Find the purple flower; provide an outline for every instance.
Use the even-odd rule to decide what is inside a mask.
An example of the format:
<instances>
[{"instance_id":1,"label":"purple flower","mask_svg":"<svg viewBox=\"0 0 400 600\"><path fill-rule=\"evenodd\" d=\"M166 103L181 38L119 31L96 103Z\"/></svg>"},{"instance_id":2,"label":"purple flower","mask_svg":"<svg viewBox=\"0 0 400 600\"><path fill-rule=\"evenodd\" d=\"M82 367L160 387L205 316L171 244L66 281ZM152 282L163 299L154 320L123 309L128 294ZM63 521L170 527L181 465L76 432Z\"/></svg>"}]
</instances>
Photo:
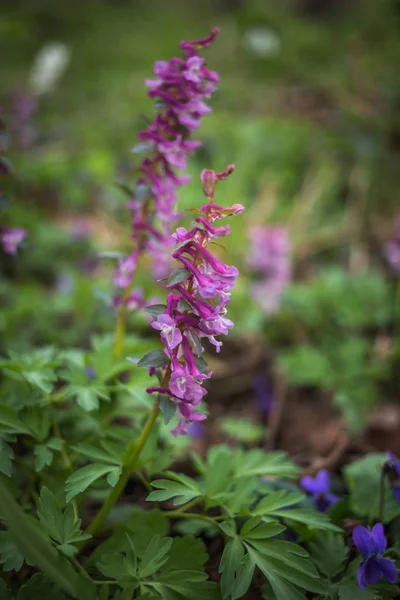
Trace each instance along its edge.
<instances>
[{"instance_id":1,"label":"purple flower","mask_svg":"<svg viewBox=\"0 0 400 600\"><path fill-rule=\"evenodd\" d=\"M315 478L308 476L301 477L300 484L307 493L312 496L317 510L324 512L333 504L337 502L339 498L330 492L330 479L328 471L326 469L322 469L316 474Z\"/></svg>"},{"instance_id":2,"label":"purple flower","mask_svg":"<svg viewBox=\"0 0 400 600\"><path fill-rule=\"evenodd\" d=\"M127 288L130 284L132 280L132 276L136 269L137 261L137 253L133 253L132 255L125 259L121 259L117 268L114 274L114 286L122 288Z\"/></svg>"},{"instance_id":3,"label":"purple flower","mask_svg":"<svg viewBox=\"0 0 400 600\"><path fill-rule=\"evenodd\" d=\"M384 254L394 273L400 276L400 220L398 220L396 224L395 230L395 234L393 239L385 244L384 249Z\"/></svg>"},{"instance_id":4,"label":"purple flower","mask_svg":"<svg viewBox=\"0 0 400 600\"><path fill-rule=\"evenodd\" d=\"M250 229L250 241L251 245L250 254L248 260L249 265L259 279L253 285L253 296L267 314L274 313L279 307L282 296L291 278L291 246L285 229L281 227L272 227L256 226Z\"/></svg>"},{"instance_id":5,"label":"purple flower","mask_svg":"<svg viewBox=\"0 0 400 600\"><path fill-rule=\"evenodd\" d=\"M179 424L171 431L175 435L188 433L188 425L204 420L206 416L197 410L206 392L203 386L204 381L211 377L211 373L206 371L200 357L203 351L202 338L207 338L219 350L223 343L215 336L226 335L233 326L233 322L226 317L230 291L235 285L238 274L236 267L225 265L210 252L207 247L214 237L221 237L229 232L229 227L216 227L212 225L215 220L241 212L243 207L236 205L227 209L210 202L200 208L201 216L196 217L192 229L178 228L172 237L178 246L172 255L188 272L188 277L182 282L170 285L165 312L152 322L152 327L160 331L160 336L170 362L160 382L162 387L147 388L149 393L162 390L175 402L179 415ZM232 172L234 166L230 165L221 175L212 172L211 178L217 182Z\"/></svg>"},{"instance_id":6,"label":"purple flower","mask_svg":"<svg viewBox=\"0 0 400 600\"><path fill-rule=\"evenodd\" d=\"M16 255L18 247L26 236L26 230L19 228L15 228L11 229L6 229L0 234L3 247L3 250L7 253L12 255Z\"/></svg>"},{"instance_id":7,"label":"purple flower","mask_svg":"<svg viewBox=\"0 0 400 600\"><path fill-rule=\"evenodd\" d=\"M396 583L398 578L396 567L392 561L381 557L386 550L387 546L387 541L384 532L384 527L380 522L373 526L372 531L361 525L356 526L353 531L353 540L358 550L364 557L358 569L358 582L361 589L364 589L366 585L372 585L378 582L382 576L390 583Z\"/></svg>"},{"instance_id":8,"label":"purple flower","mask_svg":"<svg viewBox=\"0 0 400 600\"><path fill-rule=\"evenodd\" d=\"M182 334L176 323L173 318L166 314L157 315L157 319L150 324L155 329L161 331L161 337L166 344L168 350L172 350L182 342Z\"/></svg>"},{"instance_id":9,"label":"purple flower","mask_svg":"<svg viewBox=\"0 0 400 600\"><path fill-rule=\"evenodd\" d=\"M165 276L170 266L171 228L177 217L175 210L178 188L190 182L190 177L178 175L176 171L185 170L189 155L200 146L201 142L191 139L191 133L199 127L201 118L212 110L205 102L215 90L215 84L219 79L217 73L210 71L206 68L204 59L200 57L199 50L208 47L219 31L215 28L207 39L181 43L184 58L173 57L168 61L157 61L154 66L155 79L147 80L148 97L156 101L157 113L150 125L139 133L138 137L140 144L132 150L136 152L146 151L146 155L138 169L140 173L133 196L128 204L132 218L132 235L138 255L146 251L152 258L157 277ZM126 273L124 262L118 268L114 280L116 287L128 287L132 282L131 272Z\"/></svg>"},{"instance_id":10,"label":"purple flower","mask_svg":"<svg viewBox=\"0 0 400 600\"><path fill-rule=\"evenodd\" d=\"M392 481L392 488L397 502L400 503L400 463L397 459L395 455L389 450L387 451L388 463L391 468L391 472L389 474L390 478Z\"/></svg>"}]
</instances>

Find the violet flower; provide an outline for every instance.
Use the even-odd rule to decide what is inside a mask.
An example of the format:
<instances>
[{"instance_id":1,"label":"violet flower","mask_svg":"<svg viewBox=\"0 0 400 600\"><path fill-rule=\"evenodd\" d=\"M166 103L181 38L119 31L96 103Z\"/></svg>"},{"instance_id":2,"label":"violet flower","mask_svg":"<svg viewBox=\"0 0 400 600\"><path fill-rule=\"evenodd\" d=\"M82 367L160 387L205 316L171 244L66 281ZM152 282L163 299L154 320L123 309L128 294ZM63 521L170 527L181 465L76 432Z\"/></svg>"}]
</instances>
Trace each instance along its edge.
<instances>
[{"instance_id":1,"label":"violet flower","mask_svg":"<svg viewBox=\"0 0 400 600\"><path fill-rule=\"evenodd\" d=\"M132 235L135 245L135 250L131 256L120 262L114 277L114 284L118 287L126 289L130 286L139 256L145 251L152 257L156 276L162 278L170 267L171 226L176 219L175 209L178 188L188 183L191 178L178 175L177 171L183 171L186 167L189 155L201 145L200 141L190 139L191 133L199 127L201 118L211 110L205 102L216 89L215 85L219 80L218 74L207 69L204 59L200 57L199 50L208 47L218 34L218 28L214 28L207 38L190 42L182 42L180 46L184 54L183 58L172 58L168 61L157 61L154 66L155 79L146 80L149 98L156 101L157 113L152 123L138 134L139 143L132 151L147 153L138 170L140 174L133 195L128 205L132 218Z\"/></svg>"},{"instance_id":2,"label":"violet flower","mask_svg":"<svg viewBox=\"0 0 400 600\"><path fill-rule=\"evenodd\" d=\"M389 450L387 452L388 462L385 464L388 465L390 469L388 473L390 478L392 482L392 487L395 498L398 503L400 503L400 463L397 459L395 455Z\"/></svg>"},{"instance_id":3,"label":"violet flower","mask_svg":"<svg viewBox=\"0 0 400 600\"><path fill-rule=\"evenodd\" d=\"M203 351L202 340L207 339L219 350L223 343L217 337L228 333L234 324L226 316L231 291L235 285L238 272L235 267L226 265L214 257L207 247L213 239L229 233L229 227L217 227L213 224L216 220L242 212L243 206L236 205L227 209L213 203L214 188L207 204L202 206L190 230L179 227L173 237L177 245L173 256L187 272L186 278L170 284L165 313L158 315L151 324L153 328L159 331L169 363L160 382L160 386L148 388L148 393L157 392L168 394L175 403L180 416L178 426L171 431L175 435L188 433L190 424L197 423L205 419L206 415L195 410L200 404L206 392L203 386L204 381L212 376L205 372L199 359ZM223 173L213 173L216 181L224 179L234 168L230 164Z\"/></svg>"},{"instance_id":4,"label":"violet flower","mask_svg":"<svg viewBox=\"0 0 400 600\"><path fill-rule=\"evenodd\" d=\"M372 585L378 582L382 576L390 583L396 583L398 578L396 567L392 561L386 558L381 558L387 547L387 541L384 532L384 527L380 522L373 526L372 531L361 525L356 526L353 531L353 540L358 550L364 557L358 569L358 582L362 591L366 585Z\"/></svg>"},{"instance_id":5,"label":"violet flower","mask_svg":"<svg viewBox=\"0 0 400 600\"><path fill-rule=\"evenodd\" d=\"M291 278L291 246L286 230L282 227L276 227L255 226L250 229L250 255L248 259L248 263L251 269L255 272L257 279L252 288L254 298L260 305L264 311L268 314L274 313L279 307L282 296Z\"/></svg>"},{"instance_id":6,"label":"violet flower","mask_svg":"<svg viewBox=\"0 0 400 600\"><path fill-rule=\"evenodd\" d=\"M396 224L395 231L395 235L393 239L385 244L384 249L384 253L388 262L392 269L395 274L400 275L400 220L398 220Z\"/></svg>"},{"instance_id":7,"label":"violet flower","mask_svg":"<svg viewBox=\"0 0 400 600\"><path fill-rule=\"evenodd\" d=\"M339 500L337 496L331 493L330 488L330 478L327 469L323 469L318 471L315 477L307 476L302 477L300 481L301 486L313 499L316 509L324 513L328 508Z\"/></svg>"}]
</instances>

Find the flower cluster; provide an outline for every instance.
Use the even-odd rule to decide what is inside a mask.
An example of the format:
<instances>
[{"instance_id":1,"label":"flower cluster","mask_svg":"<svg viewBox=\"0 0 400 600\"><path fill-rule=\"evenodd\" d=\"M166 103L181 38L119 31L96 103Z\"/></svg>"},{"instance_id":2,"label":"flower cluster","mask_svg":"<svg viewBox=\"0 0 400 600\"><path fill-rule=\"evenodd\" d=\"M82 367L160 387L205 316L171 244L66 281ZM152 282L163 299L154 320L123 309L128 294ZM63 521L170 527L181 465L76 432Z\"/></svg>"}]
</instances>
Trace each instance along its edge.
<instances>
[{"instance_id":1,"label":"flower cluster","mask_svg":"<svg viewBox=\"0 0 400 600\"><path fill-rule=\"evenodd\" d=\"M151 324L154 329L159 330L168 360L168 365L161 383L161 387L149 388L148 392L156 391L169 395L176 404L180 417L178 426L173 430L174 434L187 434L188 424L206 419L204 414L195 410L199 406L206 391L202 386L203 382L212 375L206 372L204 360L199 360L203 349L201 339L208 339L219 352L222 342L216 338L221 335L226 335L233 326L233 322L226 316L230 293L235 285L238 274L238 268L221 263L207 248L212 239L223 237L229 233L229 226L218 226L213 223L221 218L241 213L245 209L240 204L225 208L213 203L214 191L217 181L224 179L234 169L230 164L223 173L217 174L211 171L203 171L202 176L203 188L210 202L201 207L190 230L180 227L173 236L176 245L173 257L182 265L171 274L168 283L169 292L165 309ZM213 183L208 186L209 179Z\"/></svg>"},{"instance_id":2,"label":"flower cluster","mask_svg":"<svg viewBox=\"0 0 400 600\"><path fill-rule=\"evenodd\" d=\"M358 569L358 582L361 589L364 589L366 585L372 585L378 582L382 576L390 583L396 583L398 578L396 567L392 561L386 558L381 558L387 547L387 541L384 532L384 527L380 522L373 526L372 531L361 525L356 526L353 531L353 540L358 550L364 557Z\"/></svg>"},{"instance_id":3,"label":"flower cluster","mask_svg":"<svg viewBox=\"0 0 400 600\"><path fill-rule=\"evenodd\" d=\"M394 273L400 276L400 220L398 220L396 226L395 231L395 235L393 239L385 244L384 249L384 253L388 262Z\"/></svg>"},{"instance_id":4,"label":"flower cluster","mask_svg":"<svg viewBox=\"0 0 400 600\"><path fill-rule=\"evenodd\" d=\"M19 228L6 228L0 224L0 241L4 251L9 254L15 255L20 244L26 236L26 230ZM4 156L5 136L3 130L3 124L0 120L0 176L6 176L10 171L10 166L7 160ZM0 198L2 194L2 190L0 188Z\"/></svg>"},{"instance_id":5,"label":"flower cluster","mask_svg":"<svg viewBox=\"0 0 400 600\"><path fill-rule=\"evenodd\" d=\"M114 277L114 285L120 288L126 288L130 286L139 255L145 250L153 257L156 275L164 276L168 265L168 248L171 244L171 224L176 219L175 206L177 199L177 189L191 179L185 176L178 176L177 171L185 170L189 154L200 146L202 142L190 140L191 133L199 127L201 118L212 110L205 102L216 89L216 84L219 80L217 73L207 69L204 59L200 57L198 50L210 46L219 31L216 27L207 38L190 42L182 42L180 46L184 54L184 58L173 58L168 61L156 61L154 69L155 79L147 80L148 96L155 101L159 112L151 124L139 133L139 144L133 148L133 152L146 152L146 156L140 165L140 173L133 196L129 204L132 216L132 236L136 247L130 256L120 261Z\"/></svg>"},{"instance_id":6,"label":"flower cluster","mask_svg":"<svg viewBox=\"0 0 400 600\"><path fill-rule=\"evenodd\" d=\"M253 226L250 231L250 242L251 246L248 261L249 265L259 278L253 285L253 296L267 314L273 313L278 309L283 293L291 278L291 246L286 230L282 227L277 227Z\"/></svg>"},{"instance_id":7,"label":"flower cluster","mask_svg":"<svg viewBox=\"0 0 400 600\"><path fill-rule=\"evenodd\" d=\"M312 496L316 509L324 513L331 505L336 503L339 499L339 498L330 492L331 488L329 474L326 469L322 469L316 474L315 478L308 476L302 477L300 484L305 491Z\"/></svg>"}]
</instances>

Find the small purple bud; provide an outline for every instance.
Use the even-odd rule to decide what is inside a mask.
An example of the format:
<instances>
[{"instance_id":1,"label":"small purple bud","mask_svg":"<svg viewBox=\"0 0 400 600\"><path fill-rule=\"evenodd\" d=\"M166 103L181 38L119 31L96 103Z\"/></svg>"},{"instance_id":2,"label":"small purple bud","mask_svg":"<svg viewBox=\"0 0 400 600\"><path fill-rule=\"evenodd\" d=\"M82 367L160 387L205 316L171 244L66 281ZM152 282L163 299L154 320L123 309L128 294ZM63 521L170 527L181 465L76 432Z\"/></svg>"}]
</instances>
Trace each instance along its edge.
<instances>
[{"instance_id":1,"label":"small purple bud","mask_svg":"<svg viewBox=\"0 0 400 600\"><path fill-rule=\"evenodd\" d=\"M214 193L215 188L217 181L217 177L215 172L211 170L204 169L201 173L201 180L204 194L208 197L212 197Z\"/></svg>"}]
</instances>

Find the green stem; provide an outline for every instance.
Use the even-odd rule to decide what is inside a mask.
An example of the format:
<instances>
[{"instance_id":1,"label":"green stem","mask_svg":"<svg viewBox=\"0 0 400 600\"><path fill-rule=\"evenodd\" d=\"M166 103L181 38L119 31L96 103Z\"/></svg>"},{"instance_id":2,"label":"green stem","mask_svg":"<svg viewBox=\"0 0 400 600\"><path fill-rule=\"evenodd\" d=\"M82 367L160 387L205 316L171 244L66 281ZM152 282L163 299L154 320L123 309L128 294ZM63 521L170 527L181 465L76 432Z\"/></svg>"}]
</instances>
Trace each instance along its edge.
<instances>
[{"instance_id":1,"label":"green stem","mask_svg":"<svg viewBox=\"0 0 400 600\"><path fill-rule=\"evenodd\" d=\"M130 449L125 463L122 469L121 475L117 483L110 493L107 499L93 521L89 526L85 532L91 535L95 536L100 529L108 515L115 505L124 489L139 457L148 439L159 412L158 404L155 403L141 434L137 440L130 444ZM86 544L85 543L80 546L81 551Z\"/></svg>"},{"instance_id":2,"label":"green stem","mask_svg":"<svg viewBox=\"0 0 400 600\"><path fill-rule=\"evenodd\" d=\"M113 358L118 359L122 355L125 336L126 328L127 314L127 310L125 306L121 305L117 312L117 319L115 335L113 353Z\"/></svg>"},{"instance_id":3,"label":"green stem","mask_svg":"<svg viewBox=\"0 0 400 600\"><path fill-rule=\"evenodd\" d=\"M163 515L170 518L176 518L178 519L183 518L187 518L203 520L213 524L214 525L218 525L218 521L225 519L225 516L210 517L199 513L187 513L183 511L174 510L170 511L163 512Z\"/></svg>"}]
</instances>

